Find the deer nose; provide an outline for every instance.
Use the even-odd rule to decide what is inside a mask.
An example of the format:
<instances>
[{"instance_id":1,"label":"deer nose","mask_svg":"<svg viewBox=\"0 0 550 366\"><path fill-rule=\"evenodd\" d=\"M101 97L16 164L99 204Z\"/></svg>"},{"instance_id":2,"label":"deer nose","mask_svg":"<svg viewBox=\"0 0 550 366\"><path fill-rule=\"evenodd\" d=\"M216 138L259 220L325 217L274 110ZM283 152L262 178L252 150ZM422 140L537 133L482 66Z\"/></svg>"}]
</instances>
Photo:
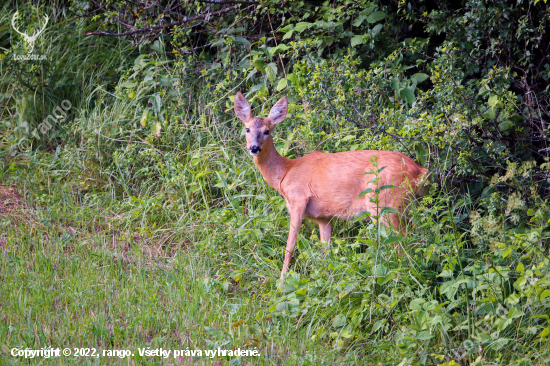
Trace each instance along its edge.
<instances>
[{"instance_id":1,"label":"deer nose","mask_svg":"<svg viewBox=\"0 0 550 366\"><path fill-rule=\"evenodd\" d=\"M252 154L258 154L261 150L259 146L257 145L251 145L249 149Z\"/></svg>"}]
</instances>

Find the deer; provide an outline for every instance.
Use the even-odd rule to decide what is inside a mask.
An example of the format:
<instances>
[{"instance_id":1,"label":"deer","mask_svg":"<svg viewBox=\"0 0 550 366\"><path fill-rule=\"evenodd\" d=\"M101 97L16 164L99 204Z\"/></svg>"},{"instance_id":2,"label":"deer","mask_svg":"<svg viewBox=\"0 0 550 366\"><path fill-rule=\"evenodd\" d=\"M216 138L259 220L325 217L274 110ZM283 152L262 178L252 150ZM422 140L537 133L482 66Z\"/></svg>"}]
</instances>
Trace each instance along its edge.
<instances>
[{"instance_id":1,"label":"deer","mask_svg":"<svg viewBox=\"0 0 550 366\"><path fill-rule=\"evenodd\" d=\"M11 23L12 26L14 30L22 36L27 43L28 45L28 54L32 53L34 48L35 42L39 35L44 31L49 20L48 14L44 16L44 23L41 29L37 31L31 36L28 35L18 30L15 23L19 17L18 11L17 13L16 11L12 18Z\"/></svg>"},{"instance_id":2,"label":"deer","mask_svg":"<svg viewBox=\"0 0 550 366\"><path fill-rule=\"evenodd\" d=\"M331 153L316 151L295 159L286 158L280 155L274 145L272 134L274 127L286 118L288 107L287 98L283 97L274 104L266 118L255 117L249 104L241 92L237 92L234 99L234 110L237 117L244 123L247 149L266 182L281 194L285 200L287 209L290 214L290 226L280 279L284 281L286 272L290 271L290 264L304 217L319 225L320 240L330 246L333 219L354 220L365 212L375 215L380 207L392 207L394 212L382 217L386 224L390 224L404 236L407 232L402 218L411 200L422 196L426 188L425 181L429 171L401 152L372 150L360 150ZM376 165L381 167L377 179L372 179L366 172L372 172ZM389 185L390 189L378 190L378 204L375 199L375 189Z\"/></svg>"}]
</instances>

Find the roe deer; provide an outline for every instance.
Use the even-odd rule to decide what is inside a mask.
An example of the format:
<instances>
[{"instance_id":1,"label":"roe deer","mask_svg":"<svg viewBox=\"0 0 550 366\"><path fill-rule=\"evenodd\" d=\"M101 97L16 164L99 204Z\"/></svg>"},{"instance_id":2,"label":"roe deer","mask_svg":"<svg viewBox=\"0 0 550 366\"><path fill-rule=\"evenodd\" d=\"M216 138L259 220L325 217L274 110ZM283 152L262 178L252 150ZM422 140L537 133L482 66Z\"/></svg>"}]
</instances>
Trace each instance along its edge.
<instances>
[{"instance_id":1,"label":"roe deer","mask_svg":"<svg viewBox=\"0 0 550 366\"><path fill-rule=\"evenodd\" d=\"M404 214L410 199L423 194L425 189L421 184L428 171L407 156L399 152L369 150L332 153L313 152L305 156L295 159L284 158L276 151L271 134L274 127L285 119L287 112L287 102L286 97L281 98L272 108L267 118L258 118L253 116L250 105L239 91L234 98L234 109L237 116L245 124L247 147L262 175L269 185L277 190L285 199L287 208L290 213L290 226L281 278L284 279L284 273L288 271L301 224L304 217L312 220L319 225L321 240L329 244L332 230L331 218L350 220L366 211L376 216L376 206L371 200L375 195L374 190L384 185L394 185L395 187L380 191L378 207L389 206ZM405 228L398 214L391 212L385 220L390 222L394 228L405 234ZM378 166L386 168L380 172L376 183L365 173L373 170L372 158L376 154ZM370 187L374 191L360 197L360 193Z\"/></svg>"}]
</instances>

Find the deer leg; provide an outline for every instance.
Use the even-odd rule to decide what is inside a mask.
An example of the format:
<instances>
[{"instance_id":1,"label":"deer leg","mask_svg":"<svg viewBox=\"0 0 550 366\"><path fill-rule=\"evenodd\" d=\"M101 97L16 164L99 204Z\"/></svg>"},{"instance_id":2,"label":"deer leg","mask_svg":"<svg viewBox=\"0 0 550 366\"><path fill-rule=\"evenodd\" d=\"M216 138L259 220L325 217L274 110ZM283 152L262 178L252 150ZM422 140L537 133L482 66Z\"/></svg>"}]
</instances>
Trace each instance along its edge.
<instances>
[{"instance_id":1,"label":"deer leg","mask_svg":"<svg viewBox=\"0 0 550 366\"><path fill-rule=\"evenodd\" d=\"M290 266L290 262L292 258L300 228L303 220L305 209L308 201L293 204L290 210L290 216L291 214L290 223L289 235L287 241L284 262L280 278L284 280L284 274L289 270Z\"/></svg>"},{"instance_id":2,"label":"deer leg","mask_svg":"<svg viewBox=\"0 0 550 366\"><path fill-rule=\"evenodd\" d=\"M326 243L327 247L326 248L322 247L321 248L321 252L323 257L326 255L325 251L329 249L330 248L330 244L332 229L332 223L328 220L315 220L318 224L320 232L320 236L321 242L322 242Z\"/></svg>"},{"instance_id":3,"label":"deer leg","mask_svg":"<svg viewBox=\"0 0 550 366\"><path fill-rule=\"evenodd\" d=\"M332 226L331 222L327 220L328 221L318 221L319 228L320 232L320 237L321 241L330 244L332 230Z\"/></svg>"}]
</instances>

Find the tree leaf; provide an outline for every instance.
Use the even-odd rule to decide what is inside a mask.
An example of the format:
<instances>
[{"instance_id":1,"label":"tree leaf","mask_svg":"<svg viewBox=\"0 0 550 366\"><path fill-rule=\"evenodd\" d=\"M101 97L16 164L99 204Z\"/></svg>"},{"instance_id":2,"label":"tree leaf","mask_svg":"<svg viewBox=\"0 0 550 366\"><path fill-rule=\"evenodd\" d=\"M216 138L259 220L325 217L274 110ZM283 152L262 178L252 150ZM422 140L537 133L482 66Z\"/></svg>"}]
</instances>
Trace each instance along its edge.
<instances>
[{"instance_id":1,"label":"tree leaf","mask_svg":"<svg viewBox=\"0 0 550 366\"><path fill-rule=\"evenodd\" d=\"M357 35L353 37L352 36L351 42L351 46L353 47L359 44L362 44L364 41L363 35Z\"/></svg>"},{"instance_id":2,"label":"tree leaf","mask_svg":"<svg viewBox=\"0 0 550 366\"><path fill-rule=\"evenodd\" d=\"M491 95L488 100L488 105L492 107L494 107L499 103L499 99L497 95Z\"/></svg>"},{"instance_id":3,"label":"tree leaf","mask_svg":"<svg viewBox=\"0 0 550 366\"><path fill-rule=\"evenodd\" d=\"M279 91L280 91L287 87L287 80L286 78L281 78L277 84L276 90Z\"/></svg>"},{"instance_id":4,"label":"tree leaf","mask_svg":"<svg viewBox=\"0 0 550 366\"><path fill-rule=\"evenodd\" d=\"M401 92L401 98L406 101L409 105L412 105L414 103L415 99L414 91L410 88L404 88Z\"/></svg>"},{"instance_id":5,"label":"tree leaf","mask_svg":"<svg viewBox=\"0 0 550 366\"><path fill-rule=\"evenodd\" d=\"M353 26L357 27L361 25L363 22L363 21L367 19L367 16L363 15L360 16L354 20L353 25Z\"/></svg>"},{"instance_id":6,"label":"tree leaf","mask_svg":"<svg viewBox=\"0 0 550 366\"><path fill-rule=\"evenodd\" d=\"M421 305L427 301L421 298L417 298L413 300L412 300L409 305L409 308L414 311L420 311L422 310L422 306Z\"/></svg>"},{"instance_id":7,"label":"tree leaf","mask_svg":"<svg viewBox=\"0 0 550 366\"><path fill-rule=\"evenodd\" d=\"M294 30L291 30L285 34L282 39L285 40L289 38L293 35Z\"/></svg>"},{"instance_id":8,"label":"tree leaf","mask_svg":"<svg viewBox=\"0 0 550 366\"><path fill-rule=\"evenodd\" d=\"M391 81L391 86L393 90L397 93L399 93L400 89L400 83L398 78L397 77L393 77Z\"/></svg>"},{"instance_id":9,"label":"tree leaf","mask_svg":"<svg viewBox=\"0 0 550 366\"><path fill-rule=\"evenodd\" d=\"M418 82L416 83L420 83L424 81L429 78L429 75L428 75L424 73L416 73L411 76L411 79L414 79Z\"/></svg>"},{"instance_id":10,"label":"tree leaf","mask_svg":"<svg viewBox=\"0 0 550 366\"><path fill-rule=\"evenodd\" d=\"M514 123L509 120L506 120L502 122L498 125L499 130L503 132L509 129L514 126Z\"/></svg>"},{"instance_id":11,"label":"tree leaf","mask_svg":"<svg viewBox=\"0 0 550 366\"><path fill-rule=\"evenodd\" d=\"M374 28L373 26L372 33L374 36L378 35L383 27L383 25L381 24L377 24Z\"/></svg>"},{"instance_id":12,"label":"tree leaf","mask_svg":"<svg viewBox=\"0 0 550 366\"><path fill-rule=\"evenodd\" d=\"M370 23L374 23L383 19L386 17L386 13L382 11L377 11L373 13L369 15L368 14L367 21Z\"/></svg>"},{"instance_id":13,"label":"tree leaf","mask_svg":"<svg viewBox=\"0 0 550 366\"><path fill-rule=\"evenodd\" d=\"M277 70L278 72L277 65L274 63L269 63L265 68L265 72L267 77L269 81L274 81L277 75Z\"/></svg>"},{"instance_id":14,"label":"tree leaf","mask_svg":"<svg viewBox=\"0 0 550 366\"><path fill-rule=\"evenodd\" d=\"M283 52L289 49L288 45L282 44L277 45L279 46L267 48L269 49L268 50L272 56L273 56L280 52Z\"/></svg>"},{"instance_id":15,"label":"tree leaf","mask_svg":"<svg viewBox=\"0 0 550 366\"><path fill-rule=\"evenodd\" d=\"M296 32L300 32L300 33L309 28L312 24L313 23L304 22L300 22L295 25L294 29Z\"/></svg>"},{"instance_id":16,"label":"tree leaf","mask_svg":"<svg viewBox=\"0 0 550 366\"><path fill-rule=\"evenodd\" d=\"M252 44L245 38L240 36L238 36L234 38L235 43L239 43L244 45L248 47Z\"/></svg>"}]
</instances>

